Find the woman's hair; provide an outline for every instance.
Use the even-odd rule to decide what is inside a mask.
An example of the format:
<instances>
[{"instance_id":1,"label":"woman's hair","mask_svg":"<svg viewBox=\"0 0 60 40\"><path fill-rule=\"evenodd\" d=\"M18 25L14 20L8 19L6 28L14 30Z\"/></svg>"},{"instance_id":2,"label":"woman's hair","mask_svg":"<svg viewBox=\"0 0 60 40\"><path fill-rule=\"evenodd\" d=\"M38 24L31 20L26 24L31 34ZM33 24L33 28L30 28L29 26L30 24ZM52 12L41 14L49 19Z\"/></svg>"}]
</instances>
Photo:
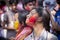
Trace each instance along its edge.
<instances>
[{"instance_id":1,"label":"woman's hair","mask_svg":"<svg viewBox=\"0 0 60 40\"><path fill-rule=\"evenodd\" d=\"M48 11L44 9L42 8L44 7L39 7L37 8L36 9L36 10L38 14L39 17L42 17L42 21L44 26L46 29L47 30L49 31L50 29L49 22L50 24L50 15Z\"/></svg>"},{"instance_id":2,"label":"woman's hair","mask_svg":"<svg viewBox=\"0 0 60 40\"><path fill-rule=\"evenodd\" d=\"M56 0L56 1L60 6L60 0Z\"/></svg>"},{"instance_id":3,"label":"woman's hair","mask_svg":"<svg viewBox=\"0 0 60 40\"><path fill-rule=\"evenodd\" d=\"M26 25L25 20L26 22L26 15L29 13L25 11L21 11L19 14L18 19L20 24L22 24Z\"/></svg>"},{"instance_id":4,"label":"woman's hair","mask_svg":"<svg viewBox=\"0 0 60 40\"><path fill-rule=\"evenodd\" d=\"M43 22L46 29L46 30L50 31L50 13L48 12L49 11L45 9L43 12L44 13L43 16L44 17L43 20L45 22Z\"/></svg>"}]
</instances>

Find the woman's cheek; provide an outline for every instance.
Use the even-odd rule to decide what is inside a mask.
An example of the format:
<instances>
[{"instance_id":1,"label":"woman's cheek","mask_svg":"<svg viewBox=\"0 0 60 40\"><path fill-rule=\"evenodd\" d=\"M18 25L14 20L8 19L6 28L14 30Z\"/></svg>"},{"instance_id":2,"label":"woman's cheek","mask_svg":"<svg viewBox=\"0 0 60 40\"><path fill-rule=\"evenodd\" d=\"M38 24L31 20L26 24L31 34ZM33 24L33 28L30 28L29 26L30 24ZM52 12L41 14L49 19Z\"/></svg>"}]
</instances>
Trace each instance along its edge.
<instances>
[{"instance_id":1,"label":"woman's cheek","mask_svg":"<svg viewBox=\"0 0 60 40\"><path fill-rule=\"evenodd\" d=\"M30 16L29 22L33 23L34 24L35 23L37 18L33 16L31 18Z\"/></svg>"},{"instance_id":2,"label":"woman's cheek","mask_svg":"<svg viewBox=\"0 0 60 40\"><path fill-rule=\"evenodd\" d=\"M26 20L27 25L31 25L30 26L34 25L34 24L36 21L36 17L32 17L34 16L30 17L30 18Z\"/></svg>"},{"instance_id":3,"label":"woman's cheek","mask_svg":"<svg viewBox=\"0 0 60 40\"><path fill-rule=\"evenodd\" d=\"M30 9L28 5L26 9L26 10L30 11Z\"/></svg>"}]
</instances>

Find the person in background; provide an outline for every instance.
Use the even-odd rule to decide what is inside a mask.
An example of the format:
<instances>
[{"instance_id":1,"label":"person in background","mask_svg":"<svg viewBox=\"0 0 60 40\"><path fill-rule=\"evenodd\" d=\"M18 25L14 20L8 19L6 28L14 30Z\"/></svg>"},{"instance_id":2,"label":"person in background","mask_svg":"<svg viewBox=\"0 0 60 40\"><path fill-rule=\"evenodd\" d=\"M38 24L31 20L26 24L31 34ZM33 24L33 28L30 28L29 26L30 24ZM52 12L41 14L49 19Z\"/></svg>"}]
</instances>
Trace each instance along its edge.
<instances>
[{"instance_id":1,"label":"person in background","mask_svg":"<svg viewBox=\"0 0 60 40\"><path fill-rule=\"evenodd\" d=\"M8 39L7 39L5 35L3 34L5 33L3 27L3 23L1 22L5 21L3 19L4 14L4 10L0 9L0 40L10 40Z\"/></svg>"},{"instance_id":2,"label":"person in background","mask_svg":"<svg viewBox=\"0 0 60 40\"><path fill-rule=\"evenodd\" d=\"M14 27L18 32L19 25L18 14L19 14L16 10L14 17Z\"/></svg>"},{"instance_id":3,"label":"person in background","mask_svg":"<svg viewBox=\"0 0 60 40\"><path fill-rule=\"evenodd\" d=\"M60 40L60 20L59 22L60 18L60 0L56 0L57 4L57 5L54 9L54 19L56 20L54 20L51 18L52 23L53 27L52 29L55 31L58 38L58 40Z\"/></svg>"},{"instance_id":4,"label":"person in background","mask_svg":"<svg viewBox=\"0 0 60 40\"><path fill-rule=\"evenodd\" d=\"M1 15L3 14L3 10L1 8L0 10L0 37L2 37L2 33L1 33L3 29L1 23L2 25Z\"/></svg>"},{"instance_id":5,"label":"person in background","mask_svg":"<svg viewBox=\"0 0 60 40\"><path fill-rule=\"evenodd\" d=\"M7 6L4 10L6 11L4 17L4 21L3 22L8 25L3 26L5 27L3 28L7 30L7 37L5 38L11 39L11 37L15 37L16 35L16 31L14 27L14 17L16 10L16 5L13 1L13 3L11 3L9 7Z\"/></svg>"},{"instance_id":6,"label":"person in background","mask_svg":"<svg viewBox=\"0 0 60 40\"><path fill-rule=\"evenodd\" d=\"M6 21L5 20L4 18L5 16L4 17L5 13L3 9L0 10L1 16L0 14L1 20L0 18L1 22L1 29L2 37L6 38L6 37L5 33L7 33L3 31L5 31L4 26L4 25ZM5 22L4 22L4 21L5 21Z\"/></svg>"},{"instance_id":7,"label":"person in background","mask_svg":"<svg viewBox=\"0 0 60 40\"><path fill-rule=\"evenodd\" d=\"M44 0L45 3L43 4L46 6L48 6L50 11L54 10L53 9L56 5L56 0Z\"/></svg>"},{"instance_id":8,"label":"person in background","mask_svg":"<svg viewBox=\"0 0 60 40\"><path fill-rule=\"evenodd\" d=\"M35 9L36 4L36 0L22 0L23 6L23 8L27 11L29 11L33 9L34 7Z\"/></svg>"},{"instance_id":9,"label":"person in background","mask_svg":"<svg viewBox=\"0 0 60 40\"><path fill-rule=\"evenodd\" d=\"M18 4L17 5L17 9L20 11L24 10L22 0L19 0Z\"/></svg>"}]
</instances>

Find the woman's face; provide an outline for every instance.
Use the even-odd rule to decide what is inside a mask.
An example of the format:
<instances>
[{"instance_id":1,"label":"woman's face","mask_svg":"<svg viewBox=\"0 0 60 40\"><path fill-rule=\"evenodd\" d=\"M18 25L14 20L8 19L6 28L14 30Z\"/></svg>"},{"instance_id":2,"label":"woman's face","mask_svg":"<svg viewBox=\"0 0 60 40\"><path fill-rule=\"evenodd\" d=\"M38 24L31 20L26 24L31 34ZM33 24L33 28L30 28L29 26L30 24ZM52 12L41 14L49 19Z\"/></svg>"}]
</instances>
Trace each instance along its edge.
<instances>
[{"instance_id":1,"label":"woman's face","mask_svg":"<svg viewBox=\"0 0 60 40\"><path fill-rule=\"evenodd\" d=\"M26 20L26 24L30 26L33 26L35 23L38 17L38 14L34 8L27 16Z\"/></svg>"}]
</instances>

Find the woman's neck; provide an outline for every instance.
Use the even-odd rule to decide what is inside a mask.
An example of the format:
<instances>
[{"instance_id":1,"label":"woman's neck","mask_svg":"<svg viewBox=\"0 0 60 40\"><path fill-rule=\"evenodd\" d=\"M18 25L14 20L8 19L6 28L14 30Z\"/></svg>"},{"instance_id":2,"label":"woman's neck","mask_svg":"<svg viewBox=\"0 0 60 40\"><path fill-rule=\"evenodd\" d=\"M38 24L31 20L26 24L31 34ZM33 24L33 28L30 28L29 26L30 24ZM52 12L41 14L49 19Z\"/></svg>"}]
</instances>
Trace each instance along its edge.
<instances>
[{"instance_id":1,"label":"woman's neck","mask_svg":"<svg viewBox=\"0 0 60 40\"><path fill-rule=\"evenodd\" d=\"M43 24L37 24L35 25L34 26L34 33L36 37L40 36L40 35L43 30L44 29Z\"/></svg>"}]
</instances>

